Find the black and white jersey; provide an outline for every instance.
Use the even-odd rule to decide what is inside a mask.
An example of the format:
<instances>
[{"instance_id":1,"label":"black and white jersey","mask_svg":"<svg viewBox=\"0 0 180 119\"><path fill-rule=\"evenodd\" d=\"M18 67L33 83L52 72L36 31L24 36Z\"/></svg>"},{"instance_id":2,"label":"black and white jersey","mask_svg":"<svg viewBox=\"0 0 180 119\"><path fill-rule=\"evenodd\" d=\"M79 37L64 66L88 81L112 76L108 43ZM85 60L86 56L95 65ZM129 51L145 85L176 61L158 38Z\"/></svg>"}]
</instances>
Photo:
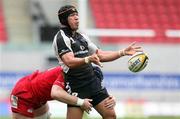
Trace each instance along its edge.
<instances>
[{"instance_id":1,"label":"black and white jersey","mask_svg":"<svg viewBox=\"0 0 180 119\"><path fill-rule=\"evenodd\" d=\"M98 48L88 39L88 37L82 34L76 32L72 37L72 32L66 28L63 28L56 34L54 38L53 45L56 55L59 61L60 66L63 68L65 77L66 85L65 87L67 92L72 95L82 98L89 98L94 100L92 102L93 106L94 106L98 104L103 100L109 96L109 95L105 87L102 86L102 80L103 76L94 68L91 63L82 65L78 67L72 69L65 65L61 59L61 58L64 54L69 52L73 52L74 56L80 58L82 58L90 55L94 53L95 53Z\"/></svg>"},{"instance_id":2,"label":"black and white jersey","mask_svg":"<svg viewBox=\"0 0 180 119\"><path fill-rule=\"evenodd\" d=\"M70 69L69 67L62 62L61 57L63 55L66 53L71 52L73 52L74 56L80 58L82 58L90 55L94 53L98 49L96 45L92 42L90 41L88 37L84 35L77 32L72 37L72 35L71 31L66 28L60 29L60 31L56 34L54 38L53 45L55 52L57 58L58 58L60 66L64 69L63 70L68 77L71 78L78 77L79 79L83 79L87 77L91 76L91 72L93 72L92 65L90 64L85 64L77 68Z\"/></svg>"}]
</instances>

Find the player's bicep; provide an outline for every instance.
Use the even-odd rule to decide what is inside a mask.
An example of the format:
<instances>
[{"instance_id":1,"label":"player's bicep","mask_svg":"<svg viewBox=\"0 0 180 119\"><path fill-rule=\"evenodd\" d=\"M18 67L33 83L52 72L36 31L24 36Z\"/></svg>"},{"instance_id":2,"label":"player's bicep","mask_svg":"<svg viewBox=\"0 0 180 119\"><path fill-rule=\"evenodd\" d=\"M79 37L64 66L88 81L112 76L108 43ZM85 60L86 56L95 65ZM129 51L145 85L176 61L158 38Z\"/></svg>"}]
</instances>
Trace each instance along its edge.
<instances>
[{"instance_id":1,"label":"player's bicep","mask_svg":"<svg viewBox=\"0 0 180 119\"><path fill-rule=\"evenodd\" d=\"M55 83L52 87L52 92L56 92L59 91L64 90L63 87L60 86L56 84Z\"/></svg>"},{"instance_id":2,"label":"player's bicep","mask_svg":"<svg viewBox=\"0 0 180 119\"><path fill-rule=\"evenodd\" d=\"M62 55L61 54L61 59L68 67L69 65L69 63L70 65L73 59L74 59L74 55L73 52L69 52L67 53L66 53Z\"/></svg>"},{"instance_id":3,"label":"player's bicep","mask_svg":"<svg viewBox=\"0 0 180 119\"><path fill-rule=\"evenodd\" d=\"M59 98L59 95L61 91L65 91L64 90L61 86L57 85L53 85L51 89L51 96L54 100L55 99Z\"/></svg>"},{"instance_id":4,"label":"player's bicep","mask_svg":"<svg viewBox=\"0 0 180 119\"><path fill-rule=\"evenodd\" d=\"M51 97L54 99L58 99L59 97L59 92L60 94L63 90L64 92L65 86L64 77L62 73L63 72L61 72L58 77L53 84L52 88L51 89Z\"/></svg>"}]
</instances>

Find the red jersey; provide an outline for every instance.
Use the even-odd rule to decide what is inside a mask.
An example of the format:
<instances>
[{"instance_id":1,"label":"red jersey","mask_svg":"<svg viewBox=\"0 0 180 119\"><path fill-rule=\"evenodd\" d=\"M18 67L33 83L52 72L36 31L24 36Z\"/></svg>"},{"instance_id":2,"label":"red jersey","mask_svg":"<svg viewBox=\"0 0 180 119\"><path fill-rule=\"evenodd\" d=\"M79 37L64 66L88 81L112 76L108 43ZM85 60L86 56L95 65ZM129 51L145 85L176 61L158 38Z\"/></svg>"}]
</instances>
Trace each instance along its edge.
<instances>
[{"instance_id":1,"label":"red jersey","mask_svg":"<svg viewBox=\"0 0 180 119\"><path fill-rule=\"evenodd\" d=\"M20 97L25 99L29 101L26 102L31 102L32 106L34 109L38 108L42 105L46 103L47 101L52 100L51 95L51 89L53 85L57 85L63 88L64 90L64 81L62 68L58 66L50 69L43 72L36 71L30 75L24 77L17 82L13 90L11 95L15 96L20 98Z\"/></svg>"},{"instance_id":2,"label":"red jersey","mask_svg":"<svg viewBox=\"0 0 180 119\"><path fill-rule=\"evenodd\" d=\"M56 68L52 68L47 70L43 72L41 72L37 71L33 73L30 77L31 87L34 98L38 101L36 102L42 103L42 104L47 102L48 100L52 100L51 95L50 97L51 93L51 89L53 85L57 85L63 88L64 90L64 81L62 68L58 67L54 67Z\"/></svg>"}]
</instances>

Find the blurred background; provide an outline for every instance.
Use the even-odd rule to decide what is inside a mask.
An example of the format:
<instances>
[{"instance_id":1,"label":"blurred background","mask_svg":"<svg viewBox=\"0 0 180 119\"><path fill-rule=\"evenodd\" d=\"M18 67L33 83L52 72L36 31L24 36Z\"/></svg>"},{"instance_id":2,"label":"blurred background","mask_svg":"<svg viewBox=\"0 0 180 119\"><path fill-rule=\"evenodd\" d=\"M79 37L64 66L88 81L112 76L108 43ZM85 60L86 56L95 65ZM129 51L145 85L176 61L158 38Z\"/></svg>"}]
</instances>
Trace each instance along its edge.
<instances>
[{"instance_id":1,"label":"blurred background","mask_svg":"<svg viewBox=\"0 0 180 119\"><path fill-rule=\"evenodd\" d=\"M143 47L144 51L149 55L149 62L146 68L142 71L138 73L133 73L128 70L127 63L128 57L124 57L112 62L102 64L105 66L101 69L104 71L104 84L111 94L115 96L117 101L116 110L118 118L149 118L153 117L159 119L164 118L169 119L180 118L180 33L180 0L76 0L0 0L0 118L5 119L9 117L11 113L10 109L9 96L12 88L18 79L27 74L28 74L37 69L43 70L58 65L52 46L53 37L59 29L59 21L57 16L57 12L61 6L69 4L76 6L79 12L80 22L79 32L87 34L94 43L100 48L104 50L117 50L126 47L132 42L137 41L137 44ZM66 118L66 105L62 103L54 101L49 102L53 118ZM85 115L85 118L99 118L99 116L94 109L89 115Z\"/></svg>"}]
</instances>

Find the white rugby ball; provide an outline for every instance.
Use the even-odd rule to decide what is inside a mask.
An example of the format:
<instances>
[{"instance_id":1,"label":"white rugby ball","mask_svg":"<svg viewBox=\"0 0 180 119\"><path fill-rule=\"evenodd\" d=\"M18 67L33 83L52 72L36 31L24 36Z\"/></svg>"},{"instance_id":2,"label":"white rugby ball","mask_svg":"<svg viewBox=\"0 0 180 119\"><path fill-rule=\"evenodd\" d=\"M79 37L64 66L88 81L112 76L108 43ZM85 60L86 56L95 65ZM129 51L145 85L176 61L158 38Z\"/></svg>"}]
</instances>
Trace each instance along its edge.
<instances>
[{"instance_id":1,"label":"white rugby ball","mask_svg":"<svg viewBox=\"0 0 180 119\"><path fill-rule=\"evenodd\" d=\"M136 53L129 58L128 63L128 67L130 71L135 72L140 72L141 71L147 66L149 58L148 57L146 53L142 52L137 52L139 53Z\"/></svg>"}]
</instances>

